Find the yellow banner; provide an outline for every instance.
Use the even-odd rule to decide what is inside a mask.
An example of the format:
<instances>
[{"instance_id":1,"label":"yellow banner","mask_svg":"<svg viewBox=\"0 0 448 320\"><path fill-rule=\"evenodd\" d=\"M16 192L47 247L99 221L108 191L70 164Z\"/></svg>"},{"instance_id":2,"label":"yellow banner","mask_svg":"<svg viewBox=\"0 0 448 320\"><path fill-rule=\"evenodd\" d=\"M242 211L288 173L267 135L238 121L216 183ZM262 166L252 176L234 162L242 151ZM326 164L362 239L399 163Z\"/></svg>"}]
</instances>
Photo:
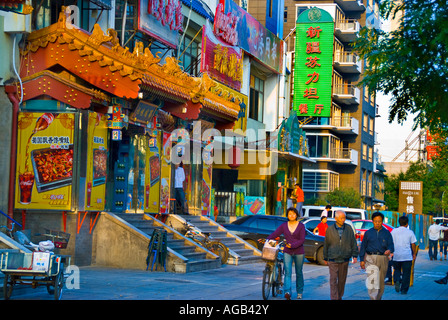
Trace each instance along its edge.
<instances>
[{"instance_id":1,"label":"yellow banner","mask_svg":"<svg viewBox=\"0 0 448 320\"><path fill-rule=\"evenodd\" d=\"M74 131L75 114L67 113L32 113L25 112L19 113L18 120L17 160L16 171L15 209L71 210L72 204L72 190Z\"/></svg>"},{"instance_id":2,"label":"yellow banner","mask_svg":"<svg viewBox=\"0 0 448 320\"><path fill-rule=\"evenodd\" d=\"M153 136L148 138L148 146L149 152L146 152L146 162L145 185L145 207L144 211L148 213L158 213L160 205L161 163L161 157L160 153L161 147L161 131L156 131Z\"/></svg>"},{"instance_id":3,"label":"yellow banner","mask_svg":"<svg viewBox=\"0 0 448 320\"><path fill-rule=\"evenodd\" d=\"M164 132L163 135L163 141L162 139L163 146L161 154L162 154L161 159L161 176L160 197L160 213L169 213L170 198L171 176L171 143L170 134Z\"/></svg>"},{"instance_id":4,"label":"yellow banner","mask_svg":"<svg viewBox=\"0 0 448 320\"><path fill-rule=\"evenodd\" d=\"M212 144L208 144L203 151L203 171L202 175L203 177L201 185L202 192L201 193L201 214L205 216L210 216L211 195L212 179L212 167L211 162Z\"/></svg>"},{"instance_id":5,"label":"yellow banner","mask_svg":"<svg viewBox=\"0 0 448 320\"><path fill-rule=\"evenodd\" d=\"M86 179L85 202L85 211L100 211L104 210L105 204L106 185L108 152L107 143L108 132L107 123L107 115L94 112L90 112L88 121L87 154Z\"/></svg>"}]
</instances>

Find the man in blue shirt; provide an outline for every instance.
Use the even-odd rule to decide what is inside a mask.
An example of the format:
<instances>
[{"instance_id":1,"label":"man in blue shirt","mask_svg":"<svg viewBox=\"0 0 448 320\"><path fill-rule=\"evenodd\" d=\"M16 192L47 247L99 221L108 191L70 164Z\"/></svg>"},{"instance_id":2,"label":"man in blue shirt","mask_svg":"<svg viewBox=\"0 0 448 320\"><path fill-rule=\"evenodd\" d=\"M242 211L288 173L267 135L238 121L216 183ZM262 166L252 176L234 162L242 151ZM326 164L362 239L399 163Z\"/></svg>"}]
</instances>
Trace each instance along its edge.
<instances>
[{"instance_id":1,"label":"man in blue shirt","mask_svg":"<svg viewBox=\"0 0 448 320\"><path fill-rule=\"evenodd\" d=\"M372 219L374 227L365 232L360 251L360 265L362 269L366 269L368 276L366 283L369 295L371 300L381 300L384 290L384 281L387 270L389 260L389 256L393 255L394 249L393 239L390 232L382 226L384 215L379 212L372 213Z\"/></svg>"}]
</instances>

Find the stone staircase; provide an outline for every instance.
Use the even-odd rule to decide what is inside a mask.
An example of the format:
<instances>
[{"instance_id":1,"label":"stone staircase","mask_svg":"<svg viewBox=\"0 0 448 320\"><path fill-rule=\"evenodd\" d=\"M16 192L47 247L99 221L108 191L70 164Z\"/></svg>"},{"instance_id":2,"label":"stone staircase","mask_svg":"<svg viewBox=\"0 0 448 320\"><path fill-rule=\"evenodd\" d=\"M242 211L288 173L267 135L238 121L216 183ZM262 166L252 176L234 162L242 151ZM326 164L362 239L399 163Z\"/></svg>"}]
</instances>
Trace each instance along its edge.
<instances>
[{"instance_id":1,"label":"stone staircase","mask_svg":"<svg viewBox=\"0 0 448 320\"><path fill-rule=\"evenodd\" d=\"M207 232L211 234L211 238L221 241L224 244L229 248L230 258L229 256L228 264L232 264L236 265L261 261L261 252L256 248L255 248L220 225L214 221L207 217L192 215L171 215L170 218L180 218L181 222L185 220L191 223L203 232Z\"/></svg>"},{"instance_id":2,"label":"stone staircase","mask_svg":"<svg viewBox=\"0 0 448 320\"><path fill-rule=\"evenodd\" d=\"M177 271L182 273L218 268L222 267L218 256L198 246L192 241L184 237L175 230L171 228L167 225L145 214L113 214L117 217L123 220L137 229L146 234L150 237L153 233L155 229L163 229L167 231L167 244L168 250L176 253L176 255L181 257L184 262L176 265Z\"/></svg>"}]
</instances>

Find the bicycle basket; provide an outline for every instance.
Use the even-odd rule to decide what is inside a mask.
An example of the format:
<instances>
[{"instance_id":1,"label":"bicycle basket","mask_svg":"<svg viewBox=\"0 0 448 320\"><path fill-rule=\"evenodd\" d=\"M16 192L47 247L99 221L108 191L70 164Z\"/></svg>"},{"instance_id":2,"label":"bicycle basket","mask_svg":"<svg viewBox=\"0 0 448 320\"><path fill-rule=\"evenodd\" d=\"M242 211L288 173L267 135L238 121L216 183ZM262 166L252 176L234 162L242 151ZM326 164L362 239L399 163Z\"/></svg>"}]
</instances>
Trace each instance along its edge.
<instances>
[{"instance_id":1,"label":"bicycle basket","mask_svg":"<svg viewBox=\"0 0 448 320\"><path fill-rule=\"evenodd\" d=\"M279 249L279 247L277 246L272 246L267 240L262 250L262 259L270 261L275 261L277 257Z\"/></svg>"}]
</instances>

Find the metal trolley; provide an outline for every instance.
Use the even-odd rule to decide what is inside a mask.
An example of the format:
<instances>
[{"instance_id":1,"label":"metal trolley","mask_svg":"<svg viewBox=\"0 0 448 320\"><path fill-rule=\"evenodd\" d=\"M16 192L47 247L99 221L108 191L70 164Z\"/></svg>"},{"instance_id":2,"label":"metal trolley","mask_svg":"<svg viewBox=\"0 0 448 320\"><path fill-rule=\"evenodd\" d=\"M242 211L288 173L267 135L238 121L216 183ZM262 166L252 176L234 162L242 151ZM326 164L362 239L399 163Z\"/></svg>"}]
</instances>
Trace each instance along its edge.
<instances>
[{"instance_id":1,"label":"metal trolley","mask_svg":"<svg viewBox=\"0 0 448 320\"><path fill-rule=\"evenodd\" d=\"M48 252L33 252L29 253L11 252L3 252L0 256L0 271L5 275L3 290L5 300L8 300L11 296L15 284L30 285L34 288L45 285L49 294L54 295L54 300L60 300L64 283L64 267L69 266L71 257L66 255L59 255Z\"/></svg>"}]
</instances>

